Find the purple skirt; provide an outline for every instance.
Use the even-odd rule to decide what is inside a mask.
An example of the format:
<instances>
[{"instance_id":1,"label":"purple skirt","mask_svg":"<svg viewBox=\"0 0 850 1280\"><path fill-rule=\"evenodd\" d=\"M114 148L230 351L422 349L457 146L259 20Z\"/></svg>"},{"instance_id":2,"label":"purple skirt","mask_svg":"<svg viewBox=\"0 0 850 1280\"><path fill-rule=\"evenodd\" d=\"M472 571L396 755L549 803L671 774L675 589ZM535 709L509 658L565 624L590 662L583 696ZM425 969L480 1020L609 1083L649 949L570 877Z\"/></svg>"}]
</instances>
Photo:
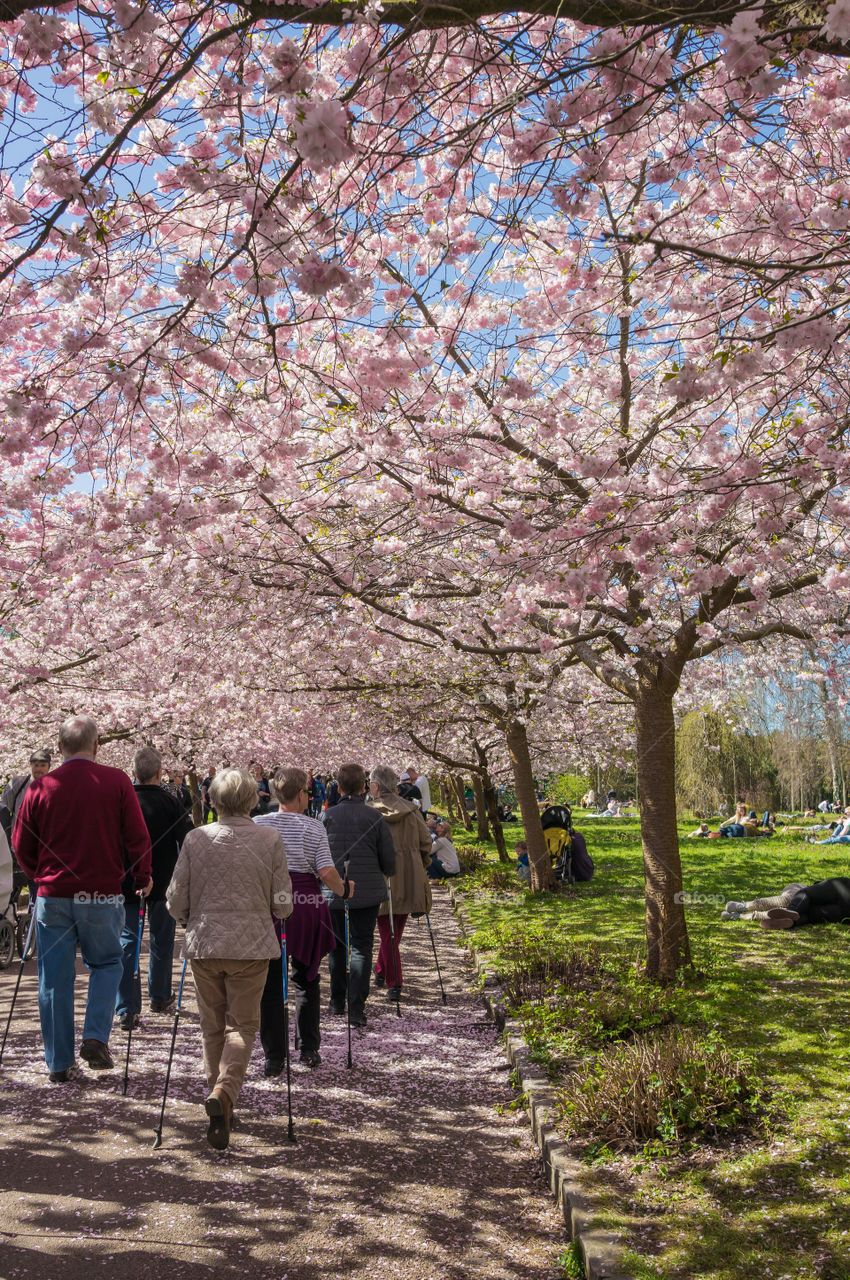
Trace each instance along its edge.
<instances>
[{"instance_id":1,"label":"purple skirt","mask_svg":"<svg viewBox=\"0 0 850 1280\"><path fill-rule=\"evenodd\" d=\"M310 873L292 872L293 910L285 922L285 929L288 954L307 967L307 978L312 981L318 975L321 962L325 955L335 949L336 941L329 908L321 889L319 880ZM282 936L284 923L275 918L275 924L279 940Z\"/></svg>"}]
</instances>

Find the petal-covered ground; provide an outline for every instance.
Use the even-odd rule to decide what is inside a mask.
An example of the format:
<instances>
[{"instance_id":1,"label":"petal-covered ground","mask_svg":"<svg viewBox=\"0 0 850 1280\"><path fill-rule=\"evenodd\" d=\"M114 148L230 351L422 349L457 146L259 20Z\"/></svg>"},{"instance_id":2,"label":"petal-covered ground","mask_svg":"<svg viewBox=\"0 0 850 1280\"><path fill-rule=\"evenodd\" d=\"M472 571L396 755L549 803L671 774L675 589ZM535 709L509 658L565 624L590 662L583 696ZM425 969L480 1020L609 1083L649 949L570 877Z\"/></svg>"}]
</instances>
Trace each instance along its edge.
<instances>
[{"instance_id":1,"label":"petal-covered ground","mask_svg":"<svg viewBox=\"0 0 850 1280\"><path fill-rule=\"evenodd\" d=\"M152 1151L173 1020L148 1014L134 1037L128 1098L120 1096L125 1037L116 1029L111 1046L122 1059L115 1073L84 1072L73 1085L53 1086L46 1077L37 1025L35 965L27 965L0 1076L3 1159L0 1201L0 1276L71 1280L96 1276L198 1278L211 1275L282 1280L399 1277L421 1280L553 1280L564 1241L562 1222L544 1187L525 1119L506 1107L514 1098L496 1036L470 986L447 898L438 892L432 919L449 1001L441 1005L425 923L410 922L401 947L407 981L400 1019L381 993L372 991L369 1030L354 1033L354 1069L346 1070L346 1022L323 1013L322 1067L313 1072L296 1065L291 1073L297 1145L287 1143L285 1079L265 1081L258 1047L240 1099L230 1151L216 1154L206 1146L199 1032L191 983L187 983L161 1149ZM0 1016L4 1024L17 968L0 974ZM87 984L78 981L78 1014Z\"/></svg>"}]
</instances>

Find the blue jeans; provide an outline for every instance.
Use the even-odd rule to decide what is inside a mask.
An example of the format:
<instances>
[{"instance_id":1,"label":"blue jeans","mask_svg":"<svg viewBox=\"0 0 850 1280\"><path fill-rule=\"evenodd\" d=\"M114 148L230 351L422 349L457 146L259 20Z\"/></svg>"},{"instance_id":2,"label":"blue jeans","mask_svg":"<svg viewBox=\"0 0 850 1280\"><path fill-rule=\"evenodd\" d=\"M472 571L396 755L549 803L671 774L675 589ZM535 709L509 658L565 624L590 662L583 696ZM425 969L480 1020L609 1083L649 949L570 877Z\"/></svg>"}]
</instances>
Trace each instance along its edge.
<instances>
[{"instance_id":1,"label":"blue jeans","mask_svg":"<svg viewBox=\"0 0 850 1280\"><path fill-rule=\"evenodd\" d=\"M172 977L173 955L176 921L168 913L164 899L148 903L146 921L149 943L148 992L150 1001L168 1001L172 994ZM125 917L121 934L121 944L123 955L123 970L116 1000L115 1012L118 1017L140 1014L142 1004L142 991L141 978L134 978L139 919L138 899L128 899L125 905Z\"/></svg>"},{"instance_id":2,"label":"blue jeans","mask_svg":"<svg viewBox=\"0 0 850 1280\"><path fill-rule=\"evenodd\" d=\"M121 928L124 917L124 908L119 896L115 901L84 902L71 898L39 897L36 904L38 968L39 972L39 1008L46 1063L50 1071L63 1071L73 1064L75 1056L74 1000L77 946L89 973L89 983L82 1038L107 1043L110 1035L116 994L122 971Z\"/></svg>"},{"instance_id":3,"label":"blue jeans","mask_svg":"<svg viewBox=\"0 0 850 1280\"><path fill-rule=\"evenodd\" d=\"M172 973L176 920L169 914L164 899L148 903L149 948L148 991L150 1001L168 1001L172 995Z\"/></svg>"}]
</instances>

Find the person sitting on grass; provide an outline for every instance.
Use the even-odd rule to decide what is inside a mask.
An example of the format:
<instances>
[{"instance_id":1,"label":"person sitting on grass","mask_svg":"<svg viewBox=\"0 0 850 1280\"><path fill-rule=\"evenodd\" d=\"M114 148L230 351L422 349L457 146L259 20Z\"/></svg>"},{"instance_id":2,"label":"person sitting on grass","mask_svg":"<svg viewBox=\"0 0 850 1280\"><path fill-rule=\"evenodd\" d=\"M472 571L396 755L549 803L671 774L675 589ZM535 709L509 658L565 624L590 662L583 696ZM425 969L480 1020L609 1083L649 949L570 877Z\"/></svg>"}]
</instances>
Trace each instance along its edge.
<instances>
[{"instance_id":1,"label":"person sitting on grass","mask_svg":"<svg viewBox=\"0 0 850 1280\"><path fill-rule=\"evenodd\" d=\"M711 833L708 823L702 821L695 830L689 833L689 838L708 838Z\"/></svg>"},{"instance_id":2,"label":"person sitting on grass","mask_svg":"<svg viewBox=\"0 0 850 1280\"><path fill-rule=\"evenodd\" d=\"M850 877L836 877L806 886L796 883L788 885L780 894L744 901L729 901L721 914L722 920L754 920L766 929L786 929L826 923L850 923Z\"/></svg>"},{"instance_id":3,"label":"person sitting on grass","mask_svg":"<svg viewBox=\"0 0 850 1280\"><path fill-rule=\"evenodd\" d=\"M739 802L736 806L735 813L728 819L719 825L719 833L721 837L734 838L739 838L747 835L747 826L753 823L749 816L750 812L745 803Z\"/></svg>"},{"instance_id":4,"label":"person sitting on grass","mask_svg":"<svg viewBox=\"0 0 850 1280\"><path fill-rule=\"evenodd\" d=\"M530 884L530 867L528 847L526 841L520 841L515 846L515 852L517 856L517 870L520 880L526 884Z\"/></svg>"},{"instance_id":5,"label":"person sitting on grass","mask_svg":"<svg viewBox=\"0 0 850 1280\"><path fill-rule=\"evenodd\" d=\"M436 837L433 842L431 863L428 869L428 876L432 879L443 879L458 876L461 872L457 850L451 840L452 829L449 823L445 821L439 821L436 826Z\"/></svg>"},{"instance_id":6,"label":"person sitting on grass","mask_svg":"<svg viewBox=\"0 0 850 1280\"><path fill-rule=\"evenodd\" d=\"M810 842L819 845L842 844L846 844L850 843L850 805L844 811L845 816L843 821L835 825L830 835L826 839Z\"/></svg>"}]
</instances>

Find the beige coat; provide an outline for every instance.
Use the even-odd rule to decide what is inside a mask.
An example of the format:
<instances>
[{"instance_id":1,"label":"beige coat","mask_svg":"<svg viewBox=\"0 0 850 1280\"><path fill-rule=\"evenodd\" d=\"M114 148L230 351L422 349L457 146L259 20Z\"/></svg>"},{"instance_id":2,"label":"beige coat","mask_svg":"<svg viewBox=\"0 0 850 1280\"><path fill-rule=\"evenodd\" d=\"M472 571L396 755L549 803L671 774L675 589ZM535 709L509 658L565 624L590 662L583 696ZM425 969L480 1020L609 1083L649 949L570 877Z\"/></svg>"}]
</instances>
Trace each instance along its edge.
<instances>
[{"instance_id":1,"label":"beige coat","mask_svg":"<svg viewBox=\"0 0 850 1280\"><path fill-rule=\"evenodd\" d=\"M396 852L396 870L390 880L394 915L427 913L431 911L432 900L427 871L431 861L432 843L430 834L418 809L414 804L397 795L385 795L378 801L370 800L368 804L383 816L389 827ZM379 914L388 915L388 903L383 903Z\"/></svg>"},{"instance_id":2,"label":"beige coat","mask_svg":"<svg viewBox=\"0 0 850 1280\"><path fill-rule=\"evenodd\" d=\"M165 899L170 914L186 928L186 955L194 959L255 960L276 958L281 952L271 914L286 919L292 912L292 893L285 852L278 833L270 826L259 826L248 817L231 817L224 821L196 828L186 836Z\"/></svg>"}]
</instances>

